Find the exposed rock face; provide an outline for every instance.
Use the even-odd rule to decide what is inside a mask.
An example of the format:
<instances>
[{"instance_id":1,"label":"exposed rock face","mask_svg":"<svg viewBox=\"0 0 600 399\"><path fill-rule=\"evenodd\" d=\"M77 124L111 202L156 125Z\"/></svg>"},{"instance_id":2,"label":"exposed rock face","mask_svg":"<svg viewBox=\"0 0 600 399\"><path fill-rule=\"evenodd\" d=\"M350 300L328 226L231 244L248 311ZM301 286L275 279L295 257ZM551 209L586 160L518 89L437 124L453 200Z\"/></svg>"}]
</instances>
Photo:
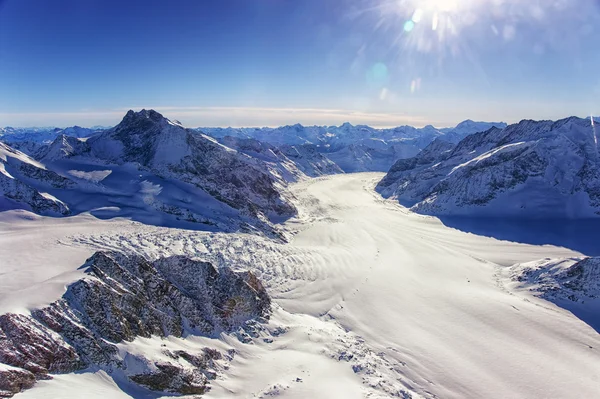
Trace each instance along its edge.
<instances>
[{"instance_id":1,"label":"exposed rock face","mask_svg":"<svg viewBox=\"0 0 600 399\"><path fill-rule=\"evenodd\" d=\"M70 285L63 298L44 308L33 311L31 316L12 314L0 315L0 362L21 369L16 371L22 374L28 372L38 379L47 378L48 374L69 372L93 365L110 369L120 368L128 375L127 362L123 361L116 344L140 337L165 336L172 335L180 338L184 333L212 335L231 330L256 317L269 317L270 299L261 283L251 272L235 272L225 267L219 271L210 264L181 256L161 259L151 263L140 257L98 251L86 262L88 276ZM214 376L213 361L221 357L218 352L207 350L199 355L181 351L170 354L173 362L157 363L142 374L137 371L129 379L152 389L188 394L205 392L208 379ZM8 384L0 374L0 390Z\"/></svg>"},{"instance_id":2,"label":"exposed rock face","mask_svg":"<svg viewBox=\"0 0 600 399\"><path fill-rule=\"evenodd\" d=\"M551 301L566 300L582 304L600 298L600 257L578 259L546 259L539 261L516 265L513 268L512 275L513 279L524 283L533 290L541 293L544 298Z\"/></svg>"},{"instance_id":3,"label":"exposed rock face","mask_svg":"<svg viewBox=\"0 0 600 399\"><path fill-rule=\"evenodd\" d=\"M29 316L14 314L0 315L0 362L16 367L24 368L39 377L51 373L69 372L80 368L82 364L73 348L65 342L61 336L55 333L39 322Z\"/></svg>"},{"instance_id":4,"label":"exposed rock face","mask_svg":"<svg viewBox=\"0 0 600 399\"><path fill-rule=\"evenodd\" d=\"M32 387L36 381L34 374L26 370L0 364L0 398L8 398L19 392Z\"/></svg>"},{"instance_id":5,"label":"exposed rock face","mask_svg":"<svg viewBox=\"0 0 600 399\"><path fill-rule=\"evenodd\" d=\"M172 393L189 394L202 394L206 392L207 388L207 377L199 370L182 370L181 368L168 363L164 364L158 362L156 365L157 371L150 373L130 376L131 380L152 390Z\"/></svg>"},{"instance_id":6,"label":"exposed rock face","mask_svg":"<svg viewBox=\"0 0 600 399\"><path fill-rule=\"evenodd\" d=\"M600 163L594 127L588 119L570 118L558 122L544 121L525 121L501 129L495 128L466 137L455 146L438 139L414 158L397 162L376 188L386 197L393 196L413 206L412 210L420 213L437 215L539 217L566 218L587 218L600 216Z\"/></svg>"}]
</instances>

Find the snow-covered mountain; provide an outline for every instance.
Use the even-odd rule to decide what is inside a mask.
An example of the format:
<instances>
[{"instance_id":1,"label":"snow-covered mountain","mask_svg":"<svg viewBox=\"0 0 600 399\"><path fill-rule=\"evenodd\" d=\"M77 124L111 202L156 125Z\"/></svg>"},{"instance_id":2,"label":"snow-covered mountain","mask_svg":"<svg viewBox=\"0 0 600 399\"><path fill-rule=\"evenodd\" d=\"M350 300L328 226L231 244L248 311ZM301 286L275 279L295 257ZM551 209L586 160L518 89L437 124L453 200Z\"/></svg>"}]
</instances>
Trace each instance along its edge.
<instances>
[{"instance_id":1,"label":"snow-covered mountain","mask_svg":"<svg viewBox=\"0 0 600 399\"><path fill-rule=\"evenodd\" d=\"M51 143L35 150L34 155L35 158L41 161L54 161L82 154L89 152L89 147L84 139L82 140L76 137L61 134Z\"/></svg>"},{"instance_id":2,"label":"snow-covered mountain","mask_svg":"<svg viewBox=\"0 0 600 399\"><path fill-rule=\"evenodd\" d=\"M119 125L85 139L59 134L52 143L43 146L34 151L36 160L2 143L7 165L3 178L4 208L22 207L44 214L54 202L64 208L53 210L64 215L69 209L71 213L91 212L102 217L127 216L147 223L209 228L223 230L255 230L272 233L272 221L293 216L296 210L285 197L285 185L288 180L279 178L273 174L267 163L222 145L212 138L195 132L165 118L154 110L130 111ZM33 180L30 175L34 173L37 179ZM29 165L25 171L21 164ZM60 180L62 185L55 184Z\"/></svg>"},{"instance_id":3,"label":"snow-covered mountain","mask_svg":"<svg viewBox=\"0 0 600 399\"><path fill-rule=\"evenodd\" d=\"M560 218L577 218L598 217L600 213L600 163L595 128L589 119L572 117L555 122L526 120L502 129L494 127L486 131L468 136L456 145L438 139L414 158L398 161L378 185L378 191L387 197L396 197L402 202L413 205L412 209L417 212L436 215L505 216Z\"/></svg>"},{"instance_id":4,"label":"snow-covered mountain","mask_svg":"<svg viewBox=\"0 0 600 399\"><path fill-rule=\"evenodd\" d=\"M570 311L582 319L600 333L600 257L581 258L577 257L563 259L555 259L547 258L536 261L517 264L511 267L509 276L516 288L529 291Z\"/></svg>"},{"instance_id":5,"label":"snow-covered mountain","mask_svg":"<svg viewBox=\"0 0 600 399\"><path fill-rule=\"evenodd\" d=\"M143 110L139 112L129 111L120 124L113 128L90 138L86 142L91 157L116 164L136 163L161 177L175 179L197 186L219 200L236 209L243 209L253 216L268 217L284 217L293 215L295 211L294 207L281 197L275 182L262 163L220 144L213 139L185 128L180 124L167 119L154 110Z\"/></svg>"}]
</instances>

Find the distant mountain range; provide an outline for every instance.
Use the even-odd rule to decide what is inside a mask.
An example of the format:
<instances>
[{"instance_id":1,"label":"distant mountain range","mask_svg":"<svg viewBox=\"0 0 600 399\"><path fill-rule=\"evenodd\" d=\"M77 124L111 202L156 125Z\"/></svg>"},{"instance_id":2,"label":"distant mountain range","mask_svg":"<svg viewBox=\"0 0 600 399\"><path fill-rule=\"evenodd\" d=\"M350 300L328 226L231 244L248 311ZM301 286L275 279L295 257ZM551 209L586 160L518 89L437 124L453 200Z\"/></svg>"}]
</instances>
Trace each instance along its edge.
<instances>
[{"instance_id":1,"label":"distant mountain range","mask_svg":"<svg viewBox=\"0 0 600 399\"><path fill-rule=\"evenodd\" d=\"M456 142L470 134L486 130L493 126L501 128L506 127L505 123L474 122L468 119L453 128L438 129L430 125L422 128L416 128L409 126L404 126L388 129L378 129L363 125L355 126L349 123L338 126L303 126L299 124L274 128L198 128L197 130L221 140L230 137L241 139L251 139L277 146L314 145L316 149L338 165L344 172L387 171L399 159L409 158L415 155L437 137L445 137L447 141Z\"/></svg>"},{"instance_id":2,"label":"distant mountain range","mask_svg":"<svg viewBox=\"0 0 600 399\"><path fill-rule=\"evenodd\" d=\"M415 155L437 137L442 137L451 142L456 142L470 134L486 130L493 126L502 128L507 125L502 123L474 122L468 119L453 128L438 129L432 126L417 128L409 126L402 126L390 129L376 129L368 126L346 123L340 126L303 126L299 124L274 128L196 128L195 131L215 138L221 142L228 137L239 139L252 139L275 147L312 145L312 151L321 153L334 162L345 172L377 171L386 172L398 159L409 158ZM75 126L67 128L0 128L0 140L25 153L32 154L62 135L80 138L86 138L110 129L98 127L86 128Z\"/></svg>"},{"instance_id":3,"label":"distant mountain range","mask_svg":"<svg viewBox=\"0 0 600 399\"><path fill-rule=\"evenodd\" d=\"M262 129L212 128L189 129L151 109L137 112L129 111L116 127L98 130L76 127L61 129L3 129L0 146L0 209L23 208L42 214L64 215L90 212L100 217L126 216L146 223L208 229L257 231L277 235L275 223L297 214L286 189L287 183L330 174L366 171L389 171L376 189L386 197L394 197L417 212L435 215L502 216L572 218L597 217L600 213L600 170L596 134L590 120L573 117L559 121L525 121L512 125L466 121L451 129L401 127L382 129L346 124L328 127L298 125Z\"/></svg>"}]
</instances>

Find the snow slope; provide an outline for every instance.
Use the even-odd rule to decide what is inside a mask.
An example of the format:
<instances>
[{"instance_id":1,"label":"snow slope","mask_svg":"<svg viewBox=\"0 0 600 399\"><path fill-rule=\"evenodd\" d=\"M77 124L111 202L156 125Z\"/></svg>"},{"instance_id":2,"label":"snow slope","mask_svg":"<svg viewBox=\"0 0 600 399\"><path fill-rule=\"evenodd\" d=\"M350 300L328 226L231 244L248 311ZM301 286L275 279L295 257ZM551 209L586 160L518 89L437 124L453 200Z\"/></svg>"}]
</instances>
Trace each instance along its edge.
<instances>
[{"instance_id":1,"label":"snow slope","mask_svg":"<svg viewBox=\"0 0 600 399\"><path fill-rule=\"evenodd\" d=\"M582 256L577 252L558 247L526 245L468 234L445 227L438 219L409 212L394 201L383 200L373 189L381 174L344 174L307 180L291 186L300 216L287 222L285 228L295 235L289 245L253 235L202 233L140 225L112 229L87 221L96 231L75 232L60 241L73 250L121 249L153 258L171 254L196 256L216 264L252 270L264 283L275 304L273 318L248 345L229 335L188 340L133 341L138 349L150 355L160 345L197 345L236 350L236 355L221 376L212 382L208 398L244 397L321 398L401 397L426 398L498 398L597 397L600 378L600 334L566 309L507 284L504 276L516 265L545 258L559 259ZM116 377L91 371L78 375L67 375L43 382L18 397L29 398L61 393L66 398L77 397L82 386L115 397L155 398L148 392L132 391ZM13 252L20 247L15 235L31 226L26 219L9 223L0 238L3 248L12 237ZM18 298L18 293L3 287L0 296ZM35 274L36 264L23 259L21 264ZM14 253L6 249L1 259ZM14 213L7 212L0 215L3 219ZM12 280L13 271L3 276Z\"/></svg>"},{"instance_id":2,"label":"snow slope","mask_svg":"<svg viewBox=\"0 0 600 399\"><path fill-rule=\"evenodd\" d=\"M65 215L69 213L68 207L61 201L48 192L54 189L69 187L72 182L52 171L48 170L41 164L20 151L15 150L0 141L0 210L23 208L42 214L59 215Z\"/></svg>"}]
</instances>

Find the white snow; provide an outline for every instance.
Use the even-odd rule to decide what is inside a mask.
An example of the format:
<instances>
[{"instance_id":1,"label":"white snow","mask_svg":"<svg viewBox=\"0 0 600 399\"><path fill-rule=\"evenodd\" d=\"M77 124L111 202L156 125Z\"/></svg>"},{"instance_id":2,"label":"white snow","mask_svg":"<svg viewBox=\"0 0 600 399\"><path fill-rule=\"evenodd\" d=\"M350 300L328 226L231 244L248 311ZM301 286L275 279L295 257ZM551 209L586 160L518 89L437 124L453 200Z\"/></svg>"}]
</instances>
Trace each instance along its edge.
<instances>
[{"instance_id":1,"label":"white snow","mask_svg":"<svg viewBox=\"0 0 600 399\"><path fill-rule=\"evenodd\" d=\"M90 248L74 246L62 241L74 233L85 234L100 231L120 231L133 223L125 221L103 222L89 215L66 218L41 217L22 210L0 212L0 315L8 312L27 313L31 309L46 305L63 296L67 285L83 276L82 270L77 270L94 251Z\"/></svg>"},{"instance_id":2,"label":"white snow","mask_svg":"<svg viewBox=\"0 0 600 399\"><path fill-rule=\"evenodd\" d=\"M520 142L516 143L513 143L498 147L484 153L464 163L460 164L452 169L449 175L453 174L456 170L472 164L477 164L482 161L491 157L496 154L500 153L508 149L512 149L516 147L520 147L526 144L526 142ZM434 168L439 165L439 163L431 167ZM473 154L475 151L472 151Z\"/></svg>"},{"instance_id":3,"label":"white snow","mask_svg":"<svg viewBox=\"0 0 600 399\"><path fill-rule=\"evenodd\" d=\"M81 179L89 181L93 183L99 183L111 174L113 170L99 170L86 172L86 171L73 170L69 170L67 173L72 176Z\"/></svg>"},{"instance_id":4,"label":"white snow","mask_svg":"<svg viewBox=\"0 0 600 399\"><path fill-rule=\"evenodd\" d=\"M6 170L4 164L9 163L16 161L28 164L41 169L46 169L44 165L38 162L32 158L18 150L15 150L1 142L0 143L0 173L2 173L9 177L13 178Z\"/></svg>"},{"instance_id":5,"label":"white snow","mask_svg":"<svg viewBox=\"0 0 600 399\"><path fill-rule=\"evenodd\" d=\"M68 219L35 218L28 220L14 216L31 214L11 211L0 213L0 274L0 312L26 308L59 298L66 284L79 276L82 261L95 249L123 249L154 257L177 253L202 257L216 264L251 269L264 281L276 305L268 330L280 327L288 331L269 344L258 339L252 344L243 344L228 334L215 339L188 337L185 343L166 340L165 345L197 345L236 349L238 353L212 386L206 398L252 397L313 398L387 398L402 391L415 393L414 398L496 398L597 397L600 384L600 334L571 313L535 296L516 295L503 280L502 273L514 265L540 259L578 257L582 254L560 247L526 245L478 236L447 228L436 218L414 214L393 201L385 201L372 189L383 174L349 174L312 179L291 185L301 215L284 226L294 235L289 245L250 235L203 233L147 226L124 221L101 222L85 215ZM82 391L93 397L146 397L135 394L128 395L102 372L58 376L17 397L79 397ZM137 340L129 346L152 355L152 342Z\"/></svg>"},{"instance_id":6,"label":"white snow","mask_svg":"<svg viewBox=\"0 0 600 399\"><path fill-rule=\"evenodd\" d=\"M51 398L72 399L81 398L83 393L86 399L130 399L132 397L121 390L115 381L105 371L97 371L95 372L77 374L55 375L52 380L40 381L31 389L18 394L16 399L28 399Z\"/></svg>"}]
</instances>

